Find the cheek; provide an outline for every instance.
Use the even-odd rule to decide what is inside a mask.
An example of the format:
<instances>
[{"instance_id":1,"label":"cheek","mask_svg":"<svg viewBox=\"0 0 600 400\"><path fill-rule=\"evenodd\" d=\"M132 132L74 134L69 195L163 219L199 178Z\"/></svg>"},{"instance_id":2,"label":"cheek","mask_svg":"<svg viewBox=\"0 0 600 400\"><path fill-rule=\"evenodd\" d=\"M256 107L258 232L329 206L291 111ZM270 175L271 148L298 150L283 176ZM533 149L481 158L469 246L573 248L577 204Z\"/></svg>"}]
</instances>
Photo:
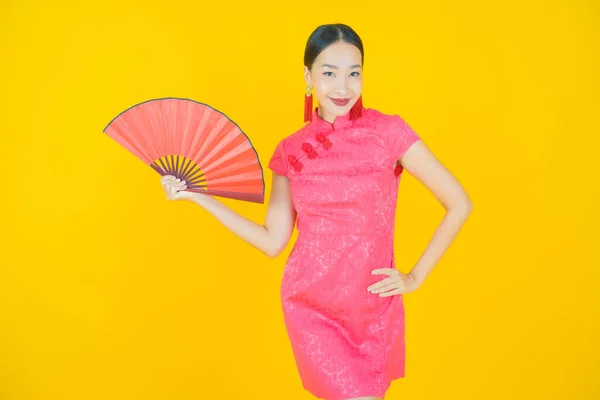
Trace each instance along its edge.
<instances>
[{"instance_id":1,"label":"cheek","mask_svg":"<svg viewBox=\"0 0 600 400\"><path fill-rule=\"evenodd\" d=\"M317 80L313 82L315 83L314 86L315 91L323 95L327 95L331 89L331 83L329 82L325 79L317 79Z\"/></svg>"},{"instance_id":2,"label":"cheek","mask_svg":"<svg viewBox=\"0 0 600 400\"><path fill-rule=\"evenodd\" d=\"M318 80L313 87L314 88L314 92L318 100L322 102L325 98L326 99L332 90L331 84L328 82L324 80Z\"/></svg>"},{"instance_id":3,"label":"cheek","mask_svg":"<svg viewBox=\"0 0 600 400\"><path fill-rule=\"evenodd\" d=\"M358 79L353 80L351 86L353 91L357 93L359 93L362 91L363 83L362 78L358 78Z\"/></svg>"}]
</instances>

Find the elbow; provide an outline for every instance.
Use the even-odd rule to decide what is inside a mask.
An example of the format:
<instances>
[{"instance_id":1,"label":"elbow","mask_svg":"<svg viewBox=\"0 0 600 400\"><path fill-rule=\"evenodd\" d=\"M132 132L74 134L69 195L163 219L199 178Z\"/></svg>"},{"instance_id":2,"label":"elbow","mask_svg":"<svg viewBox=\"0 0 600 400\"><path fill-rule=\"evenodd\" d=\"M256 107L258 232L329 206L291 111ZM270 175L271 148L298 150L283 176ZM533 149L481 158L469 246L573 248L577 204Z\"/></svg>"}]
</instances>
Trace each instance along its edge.
<instances>
[{"instance_id":1,"label":"elbow","mask_svg":"<svg viewBox=\"0 0 600 400\"><path fill-rule=\"evenodd\" d=\"M473 209L473 204L469 198L467 198L467 199L460 202L458 202L448 207L446 207L446 210L455 213L460 214L464 216L464 218L468 218L471 213L472 213Z\"/></svg>"},{"instance_id":2,"label":"elbow","mask_svg":"<svg viewBox=\"0 0 600 400\"><path fill-rule=\"evenodd\" d=\"M268 257L272 259L277 257L278 254L272 250L268 250L263 253Z\"/></svg>"},{"instance_id":3,"label":"elbow","mask_svg":"<svg viewBox=\"0 0 600 400\"><path fill-rule=\"evenodd\" d=\"M271 246L263 253L266 255L270 258L275 258L280 254L282 253L283 249L279 246Z\"/></svg>"},{"instance_id":4,"label":"elbow","mask_svg":"<svg viewBox=\"0 0 600 400\"><path fill-rule=\"evenodd\" d=\"M473 204L469 198L467 198L467 199L459 204L455 209L463 215L465 219L469 217L473 210Z\"/></svg>"},{"instance_id":5,"label":"elbow","mask_svg":"<svg viewBox=\"0 0 600 400\"><path fill-rule=\"evenodd\" d=\"M468 215L470 215L472 213L473 209L473 204L470 199L467 199L464 205L464 208L467 214Z\"/></svg>"}]
</instances>

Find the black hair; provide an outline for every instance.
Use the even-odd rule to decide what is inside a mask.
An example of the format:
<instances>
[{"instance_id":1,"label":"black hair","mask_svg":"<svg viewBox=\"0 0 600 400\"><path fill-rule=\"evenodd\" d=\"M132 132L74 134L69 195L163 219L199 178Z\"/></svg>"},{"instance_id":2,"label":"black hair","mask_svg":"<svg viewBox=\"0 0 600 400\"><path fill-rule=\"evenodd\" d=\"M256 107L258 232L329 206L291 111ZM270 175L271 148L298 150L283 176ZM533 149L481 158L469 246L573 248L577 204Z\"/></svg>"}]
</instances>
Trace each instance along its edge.
<instances>
[{"instance_id":1,"label":"black hair","mask_svg":"<svg viewBox=\"0 0 600 400\"><path fill-rule=\"evenodd\" d=\"M361 53L361 62L364 63L364 51L362 42L359 36L349 25L339 24L329 24L318 26L309 37L306 45L304 57L304 65L311 69L314 61L322 51L330 45L342 40L357 47Z\"/></svg>"}]
</instances>

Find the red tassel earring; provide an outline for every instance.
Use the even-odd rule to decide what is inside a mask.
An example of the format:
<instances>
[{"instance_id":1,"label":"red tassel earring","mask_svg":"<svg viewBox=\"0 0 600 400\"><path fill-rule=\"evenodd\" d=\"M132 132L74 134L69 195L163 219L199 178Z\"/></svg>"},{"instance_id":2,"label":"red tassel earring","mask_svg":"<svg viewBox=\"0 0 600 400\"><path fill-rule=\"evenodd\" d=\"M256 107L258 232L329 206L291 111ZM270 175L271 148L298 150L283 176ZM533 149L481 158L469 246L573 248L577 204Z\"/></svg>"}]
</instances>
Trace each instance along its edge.
<instances>
[{"instance_id":1,"label":"red tassel earring","mask_svg":"<svg viewBox=\"0 0 600 400\"><path fill-rule=\"evenodd\" d=\"M350 120L354 120L358 118L362 115L363 104L362 103L362 95L361 95L350 111Z\"/></svg>"},{"instance_id":2,"label":"red tassel earring","mask_svg":"<svg viewBox=\"0 0 600 400\"><path fill-rule=\"evenodd\" d=\"M307 86L306 92L304 97L304 122L307 122L312 121L313 107L313 97L310 86Z\"/></svg>"}]
</instances>

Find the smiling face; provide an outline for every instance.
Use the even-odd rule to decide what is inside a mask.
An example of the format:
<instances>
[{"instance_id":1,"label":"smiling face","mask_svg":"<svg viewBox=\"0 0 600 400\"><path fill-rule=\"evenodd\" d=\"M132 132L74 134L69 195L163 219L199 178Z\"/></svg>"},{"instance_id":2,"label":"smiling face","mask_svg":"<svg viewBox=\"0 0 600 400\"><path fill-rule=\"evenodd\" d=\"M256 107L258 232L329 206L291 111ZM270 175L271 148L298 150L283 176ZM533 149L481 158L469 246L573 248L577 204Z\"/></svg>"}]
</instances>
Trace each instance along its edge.
<instances>
[{"instance_id":1,"label":"smiling face","mask_svg":"<svg viewBox=\"0 0 600 400\"><path fill-rule=\"evenodd\" d=\"M338 41L325 48L316 58L310 71L305 65L305 84L312 86L314 94L319 104L319 116L330 123L338 116L342 116L348 113L361 95L362 91L362 56L360 51L356 46L342 41Z\"/></svg>"}]
</instances>

